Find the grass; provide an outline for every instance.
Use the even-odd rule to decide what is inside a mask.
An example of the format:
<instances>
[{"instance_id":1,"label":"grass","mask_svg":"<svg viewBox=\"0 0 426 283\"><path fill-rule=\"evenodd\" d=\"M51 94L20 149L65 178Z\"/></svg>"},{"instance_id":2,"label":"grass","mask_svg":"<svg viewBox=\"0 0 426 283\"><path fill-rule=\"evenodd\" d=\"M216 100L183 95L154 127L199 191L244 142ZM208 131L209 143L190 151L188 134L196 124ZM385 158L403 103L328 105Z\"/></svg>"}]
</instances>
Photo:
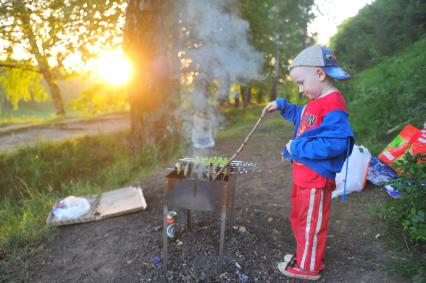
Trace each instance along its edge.
<instances>
[{"instance_id":1,"label":"grass","mask_svg":"<svg viewBox=\"0 0 426 283\"><path fill-rule=\"evenodd\" d=\"M236 138L244 138L250 131L256 122L259 118L261 114L263 107L255 106L248 106L245 110L239 109L226 109L223 114L226 118L228 122L227 128L222 131L215 137L219 140L231 139ZM253 134L268 134L272 131L280 131L284 136L288 137L290 135L287 133L292 133L293 127L290 122L286 122L280 117L276 114L266 114L271 115L270 117L266 116Z\"/></svg>"},{"instance_id":2,"label":"grass","mask_svg":"<svg viewBox=\"0 0 426 283\"><path fill-rule=\"evenodd\" d=\"M1 227L0 234L0 240L1 254L16 254L20 248L30 245L39 241L43 238L51 238L55 233L54 229L49 229L44 223L47 213L56 200L56 195L51 192L47 193L43 193L35 190L30 190L28 189L26 193L26 197L19 200L18 206L14 198L7 197L0 202L0 223Z\"/></svg>"},{"instance_id":3,"label":"grass","mask_svg":"<svg viewBox=\"0 0 426 283\"><path fill-rule=\"evenodd\" d=\"M408 259L404 258L405 259L398 259L390 261L386 266L386 269L391 273L396 274L402 277L411 279L411 282L418 283L422 283L426 282L426 265L423 258L423 261L416 261L412 259Z\"/></svg>"},{"instance_id":4,"label":"grass","mask_svg":"<svg viewBox=\"0 0 426 283\"><path fill-rule=\"evenodd\" d=\"M56 119L56 116L54 112L48 113L33 112L13 111L6 111L8 112L4 112L0 113L0 126L10 125L12 124L35 123L40 123Z\"/></svg>"},{"instance_id":5,"label":"grass","mask_svg":"<svg viewBox=\"0 0 426 283\"><path fill-rule=\"evenodd\" d=\"M109 113L90 114L66 108L66 117L58 117L53 109L43 110L36 107L21 107L15 111L11 109L7 108L0 111L0 127L9 125L29 123L34 124L44 124L55 123L60 122L65 119L76 118L90 118L104 115Z\"/></svg>"},{"instance_id":6,"label":"grass","mask_svg":"<svg viewBox=\"0 0 426 283\"><path fill-rule=\"evenodd\" d=\"M421 182L425 177L410 177L409 179L406 177L405 181L409 180L409 183L404 183L402 190L404 194L400 199L386 199L386 201L377 204L375 213L380 216L380 228L384 237L388 249L399 255L391 259L386 263L386 269L390 272L411 280L411 282L426 282L426 242L424 241L425 233L425 223L424 218L418 220L410 216L414 212L424 216L424 188L418 186L416 190L413 185L416 181Z\"/></svg>"},{"instance_id":7,"label":"grass","mask_svg":"<svg viewBox=\"0 0 426 283\"><path fill-rule=\"evenodd\" d=\"M233 109L229 108L224 110L223 113L228 123L227 127L222 131L215 137L219 140L224 140L226 139L240 137L242 132L248 132L253 125L259 117L263 108L257 107L249 107L244 110L240 109Z\"/></svg>"},{"instance_id":8,"label":"grass","mask_svg":"<svg viewBox=\"0 0 426 283\"><path fill-rule=\"evenodd\" d=\"M425 243L419 244L414 244L408 240L406 235L402 230L400 223L391 223L382 217L381 221L378 227L384 237L387 248L393 252L396 256L386 262L385 267L386 271L392 274L398 275L399 277L406 278L415 283L426 282L426 254L425 256L426 247ZM375 215L382 214L384 210L384 204L382 203L376 205L374 213ZM385 203L398 201L399 200L389 199Z\"/></svg>"},{"instance_id":9,"label":"grass","mask_svg":"<svg viewBox=\"0 0 426 283\"><path fill-rule=\"evenodd\" d=\"M146 146L143 152L133 159L128 156L128 132L121 132L107 135L102 135L73 139L58 143L40 143L33 147L25 147L9 154L0 156L0 170L1 174L0 183L0 195L4 196L0 202L0 258L5 256L10 258L20 254L23 249L55 234L55 229L47 228L45 221L50 209L58 200L70 195L86 195L95 194L128 185L141 180L150 175L157 167L162 165L168 158L174 158L179 150L177 140L170 141L170 146L166 149L160 149L154 146L150 147Z\"/></svg>"}]
</instances>

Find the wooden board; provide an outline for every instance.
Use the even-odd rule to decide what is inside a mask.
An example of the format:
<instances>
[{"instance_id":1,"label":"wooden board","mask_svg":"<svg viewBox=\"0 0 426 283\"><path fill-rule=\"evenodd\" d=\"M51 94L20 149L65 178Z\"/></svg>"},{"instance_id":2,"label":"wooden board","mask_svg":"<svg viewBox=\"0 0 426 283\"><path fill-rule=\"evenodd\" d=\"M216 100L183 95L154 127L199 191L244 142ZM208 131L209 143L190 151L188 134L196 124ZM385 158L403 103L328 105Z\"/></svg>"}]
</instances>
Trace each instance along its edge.
<instances>
[{"instance_id":1,"label":"wooden board","mask_svg":"<svg viewBox=\"0 0 426 283\"><path fill-rule=\"evenodd\" d=\"M107 192L102 194L100 198L99 203L96 210L102 219L107 217L111 217L145 209L147 205L144 198L143 193L141 188L135 187L131 187L127 188L124 188Z\"/></svg>"},{"instance_id":2,"label":"wooden board","mask_svg":"<svg viewBox=\"0 0 426 283\"><path fill-rule=\"evenodd\" d=\"M100 195L82 196L89 201L91 208L86 214L80 217L73 219L60 220L50 211L46 221L47 226L58 226L96 221L115 216L122 215L146 209L147 205L143 194L143 190L139 187L128 187L106 192Z\"/></svg>"}]
</instances>

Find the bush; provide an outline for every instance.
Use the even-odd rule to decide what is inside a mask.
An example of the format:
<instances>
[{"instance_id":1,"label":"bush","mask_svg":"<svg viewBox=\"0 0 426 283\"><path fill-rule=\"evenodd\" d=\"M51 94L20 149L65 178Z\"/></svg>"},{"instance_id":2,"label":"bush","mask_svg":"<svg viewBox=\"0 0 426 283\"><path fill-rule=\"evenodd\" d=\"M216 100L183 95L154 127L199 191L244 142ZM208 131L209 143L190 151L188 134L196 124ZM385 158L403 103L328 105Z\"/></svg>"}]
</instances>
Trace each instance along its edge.
<instances>
[{"instance_id":1,"label":"bush","mask_svg":"<svg viewBox=\"0 0 426 283\"><path fill-rule=\"evenodd\" d=\"M387 135L387 131L397 126L401 128L409 122L418 127L423 126L424 118L426 87L424 80L426 73L426 37L396 56L391 58L372 68L364 70L347 83L343 83L340 87L347 98L350 119L357 139L367 146L373 154L378 154L394 136L395 131Z\"/></svg>"},{"instance_id":2,"label":"bush","mask_svg":"<svg viewBox=\"0 0 426 283\"><path fill-rule=\"evenodd\" d=\"M376 0L371 4L366 6L355 16L346 20L343 24L338 27L338 32L331 40L331 45L338 56L339 60L352 72L357 72L381 62L385 57L392 56L418 40L423 36L426 31L426 5L425 1L417 0L398 1L388 0Z\"/></svg>"},{"instance_id":3,"label":"bush","mask_svg":"<svg viewBox=\"0 0 426 283\"><path fill-rule=\"evenodd\" d=\"M417 162L418 158L407 154L404 159L398 161L395 165L398 169L404 172L400 177L400 179L390 183L393 187L402 193L402 196L398 200L387 203L382 211L382 216L390 225L403 230L408 237L408 240L415 245L420 244L426 244L426 188L426 172L425 174L426 163Z\"/></svg>"},{"instance_id":4,"label":"bush","mask_svg":"<svg viewBox=\"0 0 426 283\"><path fill-rule=\"evenodd\" d=\"M81 111L87 114L94 114L114 112L128 111L129 107L127 93L123 87L111 87L101 84L92 84L89 88L85 90L75 99L67 104L71 109L77 111Z\"/></svg>"},{"instance_id":5,"label":"bush","mask_svg":"<svg viewBox=\"0 0 426 283\"><path fill-rule=\"evenodd\" d=\"M409 252L408 256L398 257L391 260L386 265L388 270L401 276L406 278L410 278L411 282L426 282L426 263L425 259L426 245L426 192L425 187L426 179L426 175L425 171L426 163L420 163L416 162L416 157L407 155L404 160L397 162L396 166L404 172L399 180L390 183L393 187L403 193L399 199L391 200L380 206L380 217L384 222L391 248L399 250L399 254L402 254L402 249L408 248ZM401 243L404 238L405 245Z\"/></svg>"}]
</instances>

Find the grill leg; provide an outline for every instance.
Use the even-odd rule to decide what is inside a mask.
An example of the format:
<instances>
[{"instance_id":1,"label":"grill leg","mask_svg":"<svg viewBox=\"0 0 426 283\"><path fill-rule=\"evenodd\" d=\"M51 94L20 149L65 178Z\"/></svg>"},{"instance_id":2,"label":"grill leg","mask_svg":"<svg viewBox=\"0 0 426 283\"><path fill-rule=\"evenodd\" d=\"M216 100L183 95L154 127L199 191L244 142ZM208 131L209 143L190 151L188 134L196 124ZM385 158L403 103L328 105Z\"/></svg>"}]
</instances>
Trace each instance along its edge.
<instances>
[{"instance_id":1,"label":"grill leg","mask_svg":"<svg viewBox=\"0 0 426 283\"><path fill-rule=\"evenodd\" d=\"M163 221L163 256L162 254L163 270L166 271L167 271L168 252L167 249L168 242L167 241L167 222L168 206L166 202L163 207L163 214L164 212Z\"/></svg>"},{"instance_id":2,"label":"grill leg","mask_svg":"<svg viewBox=\"0 0 426 283\"><path fill-rule=\"evenodd\" d=\"M232 231L232 227L234 224L234 213L236 198L236 187L235 185L236 181L235 177L231 177L232 179L230 180L231 190L231 195L232 193L231 200L231 213L230 217L231 229Z\"/></svg>"},{"instance_id":3,"label":"grill leg","mask_svg":"<svg viewBox=\"0 0 426 283\"><path fill-rule=\"evenodd\" d=\"M221 221L220 238L219 257L219 269L220 273L222 273L223 267L223 253L224 243L225 233L226 215L226 205L224 206L222 206L221 217Z\"/></svg>"}]
</instances>

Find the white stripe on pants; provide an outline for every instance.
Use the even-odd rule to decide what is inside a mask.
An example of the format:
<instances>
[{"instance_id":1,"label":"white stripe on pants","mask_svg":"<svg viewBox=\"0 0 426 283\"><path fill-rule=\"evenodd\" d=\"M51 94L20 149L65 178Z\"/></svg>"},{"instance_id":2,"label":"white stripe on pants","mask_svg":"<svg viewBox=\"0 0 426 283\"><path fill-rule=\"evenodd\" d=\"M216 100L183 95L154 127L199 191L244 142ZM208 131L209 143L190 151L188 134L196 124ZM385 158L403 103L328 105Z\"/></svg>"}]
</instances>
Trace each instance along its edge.
<instances>
[{"instance_id":1,"label":"white stripe on pants","mask_svg":"<svg viewBox=\"0 0 426 283\"><path fill-rule=\"evenodd\" d=\"M324 194L323 190L320 190L320 197L321 195L320 201L318 217L318 219L315 232L313 243L311 256L310 271L313 272L314 270L316 255L316 251L318 238L318 234L322 224L323 208L323 202Z\"/></svg>"},{"instance_id":2,"label":"white stripe on pants","mask_svg":"<svg viewBox=\"0 0 426 283\"><path fill-rule=\"evenodd\" d=\"M308 210L306 227L305 234L305 245L302 260L300 265L303 270L305 263L308 250L309 246L309 235L312 217L312 214L314 203L316 189L314 188L313 188L310 193L309 209Z\"/></svg>"}]
</instances>

